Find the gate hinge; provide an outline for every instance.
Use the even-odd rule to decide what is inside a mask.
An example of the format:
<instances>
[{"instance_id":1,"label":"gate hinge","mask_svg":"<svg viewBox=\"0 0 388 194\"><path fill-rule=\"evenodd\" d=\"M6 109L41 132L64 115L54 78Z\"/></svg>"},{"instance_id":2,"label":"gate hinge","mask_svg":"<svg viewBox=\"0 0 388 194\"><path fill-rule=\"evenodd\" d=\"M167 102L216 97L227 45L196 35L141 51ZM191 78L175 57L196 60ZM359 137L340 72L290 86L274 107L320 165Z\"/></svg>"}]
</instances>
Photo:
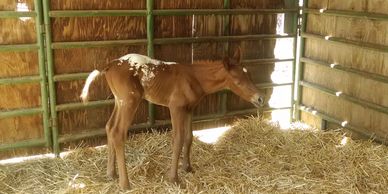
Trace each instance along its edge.
<instances>
[{"instance_id":1,"label":"gate hinge","mask_svg":"<svg viewBox=\"0 0 388 194\"><path fill-rule=\"evenodd\" d=\"M42 24L40 26L40 32L43 34L45 34L45 26L46 25Z\"/></svg>"},{"instance_id":2,"label":"gate hinge","mask_svg":"<svg viewBox=\"0 0 388 194\"><path fill-rule=\"evenodd\" d=\"M56 127L56 121L55 123L53 118L50 118L49 121L49 127L52 128Z\"/></svg>"}]
</instances>

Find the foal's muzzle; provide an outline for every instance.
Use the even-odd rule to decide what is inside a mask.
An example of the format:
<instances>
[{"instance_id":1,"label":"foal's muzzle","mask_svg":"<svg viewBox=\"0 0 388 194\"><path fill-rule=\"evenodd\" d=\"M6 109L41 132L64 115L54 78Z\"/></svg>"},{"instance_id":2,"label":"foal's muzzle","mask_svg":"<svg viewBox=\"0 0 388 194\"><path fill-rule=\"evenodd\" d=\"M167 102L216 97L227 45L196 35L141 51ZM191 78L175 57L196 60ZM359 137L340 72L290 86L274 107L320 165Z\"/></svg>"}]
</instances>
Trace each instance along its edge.
<instances>
[{"instance_id":1,"label":"foal's muzzle","mask_svg":"<svg viewBox=\"0 0 388 194\"><path fill-rule=\"evenodd\" d=\"M265 101L263 97L258 95L254 95L251 100L251 103L258 108L263 107L265 103Z\"/></svg>"}]
</instances>

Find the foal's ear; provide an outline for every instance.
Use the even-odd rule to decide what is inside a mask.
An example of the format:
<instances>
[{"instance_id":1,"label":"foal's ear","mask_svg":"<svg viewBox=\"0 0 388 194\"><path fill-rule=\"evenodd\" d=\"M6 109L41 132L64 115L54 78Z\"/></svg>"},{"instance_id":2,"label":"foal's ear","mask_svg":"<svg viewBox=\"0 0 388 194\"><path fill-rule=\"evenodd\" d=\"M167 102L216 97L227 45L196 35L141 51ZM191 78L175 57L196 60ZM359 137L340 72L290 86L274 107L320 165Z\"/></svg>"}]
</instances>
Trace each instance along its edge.
<instances>
[{"instance_id":1,"label":"foal's ear","mask_svg":"<svg viewBox=\"0 0 388 194\"><path fill-rule=\"evenodd\" d=\"M223 62L225 69L229 70L232 66L236 66L240 64L241 62L241 49L239 46L236 51L234 53L232 58L231 58L227 56L223 58Z\"/></svg>"},{"instance_id":2,"label":"foal's ear","mask_svg":"<svg viewBox=\"0 0 388 194\"><path fill-rule=\"evenodd\" d=\"M228 70L230 69L232 64L231 63L231 59L227 56L223 58L222 62L223 64L225 69Z\"/></svg>"}]
</instances>

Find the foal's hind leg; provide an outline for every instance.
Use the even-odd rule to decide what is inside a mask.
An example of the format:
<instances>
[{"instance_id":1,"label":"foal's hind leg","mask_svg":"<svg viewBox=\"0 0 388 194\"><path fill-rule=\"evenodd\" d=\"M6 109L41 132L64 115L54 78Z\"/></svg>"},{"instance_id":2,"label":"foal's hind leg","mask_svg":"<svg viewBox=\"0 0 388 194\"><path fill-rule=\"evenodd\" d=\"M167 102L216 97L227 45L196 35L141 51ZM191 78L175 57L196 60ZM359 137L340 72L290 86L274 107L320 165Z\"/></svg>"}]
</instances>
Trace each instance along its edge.
<instances>
[{"instance_id":1,"label":"foal's hind leg","mask_svg":"<svg viewBox=\"0 0 388 194\"><path fill-rule=\"evenodd\" d=\"M127 138L127 132L132 122L138 106L140 102L141 98L133 95L133 96L126 99L116 99L115 102L116 109L115 114L113 117L113 122L111 127L108 131L108 139L110 139L111 145L113 145L116 156L117 163L119 176L119 186L123 189L129 188L129 182L127 174L126 166L125 161L125 142Z\"/></svg>"},{"instance_id":2,"label":"foal's hind leg","mask_svg":"<svg viewBox=\"0 0 388 194\"><path fill-rule=\"evenodd\" d=\"M107 123L105 128L107 133L108 149L108 155L107 170L107 174L108 178L113 179L117 178L115 166L116 159L115 154L116 156L112 138L109 134L112 127L113 123L117 122L115 121L117 113L117 108L116 103L110 118Z\"/></svg>"}]
</instances>

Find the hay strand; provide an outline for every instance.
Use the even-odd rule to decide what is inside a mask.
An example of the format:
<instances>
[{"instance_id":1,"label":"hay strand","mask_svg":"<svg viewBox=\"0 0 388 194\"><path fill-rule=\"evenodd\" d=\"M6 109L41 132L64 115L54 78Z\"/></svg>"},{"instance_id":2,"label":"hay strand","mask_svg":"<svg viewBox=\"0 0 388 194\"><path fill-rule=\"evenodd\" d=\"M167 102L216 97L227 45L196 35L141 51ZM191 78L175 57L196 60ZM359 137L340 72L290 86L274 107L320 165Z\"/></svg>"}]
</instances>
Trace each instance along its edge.
<instances>
[{"instance_id":1,"label":"hay strand","mask_svg":"<svg viewBox=\"0 0 388 194\"><path fill-rule=\"evenodd\" d=\"M194 140L192 158L194 173L178 172L185 189L164 182L163 178L171 159L170 132L164 133L156 132L145 134L138 134L130 137L126 146L127 167L132 190L124 191L130 193L281 193L388 193L388 150L386 146L378 145L369 141L356 141L348 137L340 130L326 132L309 129L302 129L282 130L278 127L256 118L250 118L245 120L241 120L214 145L202 143L198 140ZM121 192L116 181L107 180L106 173L107 151L105 146L101 148L81 148L76 150L62 159L40 159L17 164L0 165L0 193L114 193Z\"/></svg>"}]
</instances>

